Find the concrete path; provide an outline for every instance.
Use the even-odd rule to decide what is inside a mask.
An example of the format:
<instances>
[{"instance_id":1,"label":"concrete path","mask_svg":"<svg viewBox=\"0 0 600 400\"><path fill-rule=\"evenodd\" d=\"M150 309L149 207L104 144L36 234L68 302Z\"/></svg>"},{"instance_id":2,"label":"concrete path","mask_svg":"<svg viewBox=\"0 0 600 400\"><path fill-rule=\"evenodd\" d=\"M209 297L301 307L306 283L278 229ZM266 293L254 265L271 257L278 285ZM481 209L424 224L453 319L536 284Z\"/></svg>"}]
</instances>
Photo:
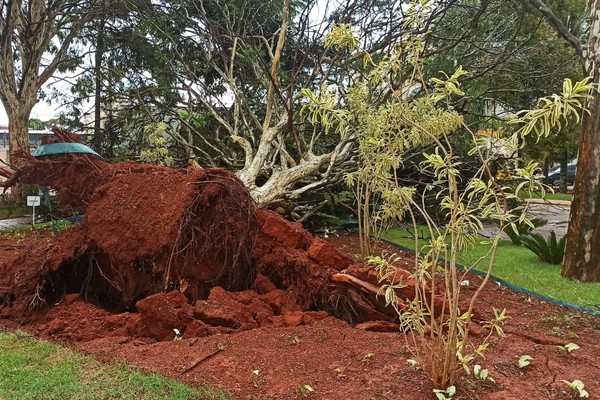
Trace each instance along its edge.
<instances>
[{"instance_id":1,"label":"concrete path","mask_svg":"<svg viewBox=\"0 0 600 400\"><path fill-rule=\"evenodd\" d=\"M556 233L557 238L560 238L566 234L568 225L570 209L570 203L566 202L546 203L533 203L529 205L529 209L528 216L530 219L535 218L541 218L549 221L546 225L537 228L533 231L547 237L549 236L552 230ZM487 237L493 237L498 231L498 227L492 224L487 224L481 232L481 235Z\"/></svg>"},{"instance_id":2,"label":"concrete path","mask_svg":"<svg viewBox=\"0 0 600 400\"><path fill-rule=\"evenodd\" d=\"M3 230L20 226L30 225L32 221L30 216L26 216L24 217L20 217L5 219L0 219L0 231Z\"/></svg>"}]
</instances>

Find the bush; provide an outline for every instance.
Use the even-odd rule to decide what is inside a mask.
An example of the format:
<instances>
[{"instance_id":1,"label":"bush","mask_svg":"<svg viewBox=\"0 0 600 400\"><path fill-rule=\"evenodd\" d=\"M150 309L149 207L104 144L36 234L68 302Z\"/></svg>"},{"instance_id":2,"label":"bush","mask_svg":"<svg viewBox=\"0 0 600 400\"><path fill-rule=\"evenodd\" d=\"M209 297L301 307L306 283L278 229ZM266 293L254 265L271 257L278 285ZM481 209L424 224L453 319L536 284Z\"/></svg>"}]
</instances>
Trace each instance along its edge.
<instances>
[{"instance_id":1,"label":"bush","mask_svg":"<svg viewBox=\"0 0 600 400\"><path fill-rule=\"evenodd\" d=\"M524 222L515 222L514 225L515 229L510 226L504 231L509 237L512 242L517 245L521 245L522 243L521 237L524 235L530 234L533 229L539 227L543 226L547 224L547 220L539 218L534 218L529 221L533 224L533 227L528 224Z\"/></svg>"},{"instance_id":2,"label":"bush","mask_svg":"<svg viewBox=\"0 0 600 400\"><path fill-rule=\"evenodd\" d=\"M562 264L565 252L566 236L557 241L556 235L554 231L552 231L548 240L541 235L536 233L531 233L520 236L520 239L523 245L537 255L540 260L552 264Z\"/></svg>"}]
</instances>

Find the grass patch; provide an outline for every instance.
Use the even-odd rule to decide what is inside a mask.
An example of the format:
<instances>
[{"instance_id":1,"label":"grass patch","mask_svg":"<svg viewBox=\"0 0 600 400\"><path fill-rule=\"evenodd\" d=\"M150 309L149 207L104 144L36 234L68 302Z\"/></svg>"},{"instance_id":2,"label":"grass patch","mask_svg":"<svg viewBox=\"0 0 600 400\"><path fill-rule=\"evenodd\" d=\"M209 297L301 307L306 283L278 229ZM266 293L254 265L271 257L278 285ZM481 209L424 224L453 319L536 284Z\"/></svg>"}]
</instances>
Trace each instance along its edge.
<instances>
[{"instance_id":1,"label":"grass patch","mask_svg":"<svg viewBox=\"0 0 600 400\"><path fill-rule=\"evenodd\" d=\"M7 400L12 399L27 400L104 399L142 399L151 400L155 399L184 400L192 399L203 400L233 400L224 392L207 388L195 389L178 382L153 374L144 374L123 364L113 365L102 364L91 357L82 355L60 345L38 339L28 334L0 332L0 398Z\"/></svg>"},{"instance_id":2,"label":"grass patch","mask_svg":"<svg viewBox=\"0 0 600 400\"><path fill-rule=\"evenodd\" d=\"M539 199L552 200L571 201L572 199L572 195L573 194L556 192L554 193L547 191L543 197L542 196L540 192L536 192L532 193L532 199ZM525 192L520 192L519 195L522 198L527 198L527 196Z\"/></svg>"},{"instance_id":3,"label":"grass patch","mask_svg":"<svg viewBox=\"0 0 600 400\"><path fill-rule=\"evenodd\" d=\"M8 235L17 233L21 233L27 231L41 231L45 230L52 229L53 225L53 221L47 221L49 222L38 223L32 226L31 224L14 227L0 230L0 234L4 234ZM67 220L58 220L54 222L58 233L71 227L73 223Z\"/></svg>"},{"instance_id":4,"label":"grass patch","mask_svg":"<svg viewBox=\"0 0 600 400\"><path fill-rule=\"evenodd\" d=\"M31 215L31 208L25 207L19 207L14 209L0 208L0 219L12 218L17 217L29 215Z\"/></svg>"},{"instance_id":5,"label":"grass patch","mask_svg":"<svg viewBox=\"0 0 600 400\"><path fill-rule=\"evenodd\" d=\"M493 275L521 287L557 300L590 308L596 310L600 310L600 283L583 283L562 278L560 265L553 265L542 262L530 251L507 240L502 240L498 246L495 266L493 270ZM416 248L412 233L404 229L397 228L389 231L385 238L395 243L411 249ZM486 254L490 248L489 244L477 243L460 256L458 262L464 265L470 265L478 259ZM488 268L484 260L475 268L485 272ZM427 237L424 229L419 236ZM427 244L420 241L419 246Z\"/></svg>"}]
</instances>

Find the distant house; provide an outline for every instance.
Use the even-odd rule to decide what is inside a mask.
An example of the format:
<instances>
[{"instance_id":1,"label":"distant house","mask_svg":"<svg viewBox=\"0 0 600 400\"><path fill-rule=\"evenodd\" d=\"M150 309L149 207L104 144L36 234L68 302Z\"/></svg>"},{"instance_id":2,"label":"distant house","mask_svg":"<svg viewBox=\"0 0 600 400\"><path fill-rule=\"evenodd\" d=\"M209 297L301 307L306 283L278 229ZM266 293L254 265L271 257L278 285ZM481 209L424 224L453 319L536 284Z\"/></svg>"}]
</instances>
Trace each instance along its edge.
<instances>
[{"instance_id":1,"label":"distant house","mask_svg":"<svg viewBox=\"0 0 600 400\"><path fill-rule=\"evenodd\" d=\"M515 163L519 156L518 147L518 143L516 143L514 137L508 137L501 131L497 131L489 129L483 130L476 131L476 135L480 143L480 148L486 152L492 159L508 161Z\"/></svg>"}]
</instances>

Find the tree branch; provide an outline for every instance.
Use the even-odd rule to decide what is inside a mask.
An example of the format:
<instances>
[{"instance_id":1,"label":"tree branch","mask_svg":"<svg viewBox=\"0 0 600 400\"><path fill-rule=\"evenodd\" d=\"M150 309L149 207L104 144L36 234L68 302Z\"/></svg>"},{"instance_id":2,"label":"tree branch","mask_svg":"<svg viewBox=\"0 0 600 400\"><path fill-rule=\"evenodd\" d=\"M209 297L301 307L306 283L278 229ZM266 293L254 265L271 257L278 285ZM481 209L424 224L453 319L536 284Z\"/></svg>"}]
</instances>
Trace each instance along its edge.
<instances>
[{"instance_id":1,"label":"tree branch","mask_svg":"<svg viewBox=\"0 0 600 400\"><path fill-rule=\"evenodd\" d=\"M274 104L274 96L276 88L276 83L278 82L277 75L279 63L286 38L286 33L288 26L290 0L284 0L282 14L282 21L281 30L272 62L271 73L271 81L268 88L268 92L265 118L263 124L263 131L265 131L270 125Z\"/></svg>"},{"instance_id":2,"label":"tree branch","mask_svg":"<svg viewBox=\"0 0 600 400\"><path fill-rule=\"evenodd\" d=\"M571 44L575 49L578 55L583 59L584 55L583 46L581 42L567 27L552 11L542 0L528 0L530 4L537 8L548 21L551 26L555 29L555 31Z\"/></svg>"}]
</instances>

